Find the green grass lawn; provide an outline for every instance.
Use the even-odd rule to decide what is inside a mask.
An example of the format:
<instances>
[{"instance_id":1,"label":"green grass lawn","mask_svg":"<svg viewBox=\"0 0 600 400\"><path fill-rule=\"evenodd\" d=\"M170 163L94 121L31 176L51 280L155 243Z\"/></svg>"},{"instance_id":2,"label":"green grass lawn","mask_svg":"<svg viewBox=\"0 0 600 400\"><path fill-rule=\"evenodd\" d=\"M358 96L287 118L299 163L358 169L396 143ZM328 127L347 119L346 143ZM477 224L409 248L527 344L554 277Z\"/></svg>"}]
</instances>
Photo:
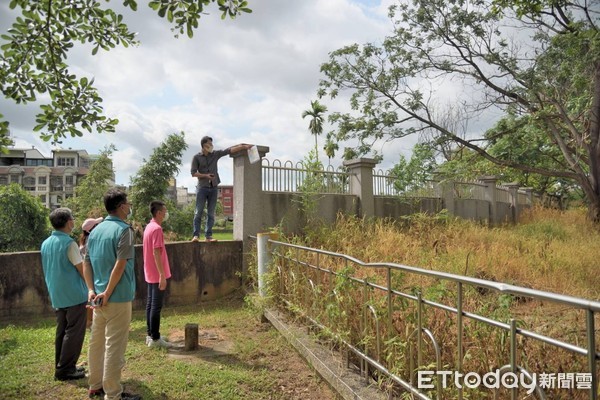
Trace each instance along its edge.
<instances>
[{"instance_id":1,"label":"green grass lawn","mask_svg":"<svg viewBox=\"0 0 600 400\"><path fill-rule=\"evenodd\" d=\"M243 299L235 297L215 302L176 308L165 306L160 333L183 347L184 328L187 323L197 323L200 327L200 351L191 353L180 350L150 349L145 344L145 315L139 311L134 312L122 380L126 391L142 395L144 399L301 399L332 399L331 392L277 332L270 325L261 323L257 312L244 305ZM59 382L53 380L53 369L55 321L52 315L43 318L0 324L0 399L70 399L87 397L87 380ZM80 362L87 362L87 346L89 338L87 335Z\"/></svg>"}]
</instances>

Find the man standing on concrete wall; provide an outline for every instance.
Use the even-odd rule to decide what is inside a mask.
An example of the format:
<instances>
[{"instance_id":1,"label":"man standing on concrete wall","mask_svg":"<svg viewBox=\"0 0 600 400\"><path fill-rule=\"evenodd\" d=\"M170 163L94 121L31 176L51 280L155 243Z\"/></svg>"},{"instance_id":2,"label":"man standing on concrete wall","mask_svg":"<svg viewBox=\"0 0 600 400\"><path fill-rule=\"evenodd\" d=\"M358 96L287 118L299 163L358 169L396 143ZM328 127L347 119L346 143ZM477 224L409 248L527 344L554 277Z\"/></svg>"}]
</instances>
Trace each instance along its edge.
<instances>
[{"instance_id":1,"label":"man standing on concrete wall","mask_svg":"<svg viewBox=\"0 0 600 400\"><path fill-rule=\"evenodd\" d=\"M91 336L89 344L89 397L99 397L105 394L105 399L139 399L140 396L123 392L121 382L121 373L125 363L125 355L132 313L132 303L135 293L134 252L134 230L124 221L131 215L132 209L125 192L111 188L104 196L104 206L109 215L90 233L84 267L84 274L89 292L88 296L94 307L94 312Z\"/></svg>"},{"instance_id":2,"label":"man standing on concrete wall","mask_svg":"<svg viewBox=\"0 0 600 400\"><path fill-rule=\"evenodd\" d=\"M199 239L201 223L205 205L207 206L207 217L205 233L205 237L207 241L214 241L212 229L214 225L215 211L217 202L218 192L217 186L220 182L218 171L218 160L225 155L237 153L242 150L247 150L253 145L245 144L241 144L222 150L214 150L212 137L205 136L201 140L202 151L196 154L193 158L191 165L191 176L198 178L196 198L196 206L193 223L193 237L192 241L197 242Z\"/></svg>"},{"instance_id":3,"label":"man standing on concrete wall","mask_svg":"<svg viewBox=\"0 0 600 400\"><path fill-rule=\"evenodd\" d=\"M74 219L71 212L68 208L59 208L52 211L49 218L54 230L51 235L42 243L41 250L42 265L52 307L56 309L57 326L55 340L55 379L62 381L85 378L85 374L82 368L78 369L76 365L80 355L85 335L86 323L86 317L87 289L84 281L83 266L83 261L76 242L69 236L74 227Z\"/></svg>"}]
</instances>

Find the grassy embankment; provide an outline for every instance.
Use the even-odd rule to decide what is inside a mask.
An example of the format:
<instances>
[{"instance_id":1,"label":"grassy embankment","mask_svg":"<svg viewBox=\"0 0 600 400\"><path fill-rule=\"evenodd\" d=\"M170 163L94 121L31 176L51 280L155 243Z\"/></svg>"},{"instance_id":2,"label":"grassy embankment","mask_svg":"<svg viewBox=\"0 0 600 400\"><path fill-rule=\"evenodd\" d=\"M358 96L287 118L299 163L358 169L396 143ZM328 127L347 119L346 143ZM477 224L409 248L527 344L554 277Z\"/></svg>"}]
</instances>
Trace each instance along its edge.
<instances>
[{"instance_id":1,"label":"grassy embankment","mask_svg":"<svg viewBox=\"0 0 600 400\"><path fill-rule=\"evenodd\" d=\"M449 218L443 214L438 216L414 215L399 221L376 220L368 223L354 217L340 217L335 225L308 229L306 237L298 240L308 246L349 255L365 262L389 262L500 282L598 301L600 297L600 245L600 229L585 219L585 210L562 211L536 208L524 214L519 224L490 228L474 222ZM464 310L506 323L511 319L516 319L518 328L529 330L585 347L586 339L585 313L562 305L502 294L496 291L467 288L464 297ZM341 277L331 280L324 274L318 277L312 272L307 275L314 282L320 282L319 294L307 302L306 295L311 290L296 288L303 279L287 280L287 293L306 293L297 299L302 309L319 309L317 318L327 322L346 338L357 343L368 343L371 349L375 349L374 336L361 336L361 304L365 302L376 307L383 321L387 320L385 292L372 291L369 298L365 300L363 287ZM464 349L463 370L486 372L509 363L509 332L471 320L465 320L463 341ZM408 369L408 336L416 327L416 309L413 303L403 300L394 302L393 332L388 332L385 322L381 329L385 344L379 358L384 359L390 368L406 378ZM528 339L520 338L518 345L518 363L530 371L539 373L582 372L587 370L587 358ZM456 307L456 284L403 272L393 272L393 289L413 294L420 291L425 299ZM424 323L442 347L442 363L448 370L456 365L457 330L455 314L425 306ZM306 254L310 262L385 286L386 270L364 268L337 261L324 256L319 258ZM552 398L585 398L585 391L563 390L550 393ZM434 361L433 347L428 345L423 360ZM483 392L472 392L473 398L486 398ZM600 326L600 316L596 315L596 326Z\"/></svg>"}]
</instances>

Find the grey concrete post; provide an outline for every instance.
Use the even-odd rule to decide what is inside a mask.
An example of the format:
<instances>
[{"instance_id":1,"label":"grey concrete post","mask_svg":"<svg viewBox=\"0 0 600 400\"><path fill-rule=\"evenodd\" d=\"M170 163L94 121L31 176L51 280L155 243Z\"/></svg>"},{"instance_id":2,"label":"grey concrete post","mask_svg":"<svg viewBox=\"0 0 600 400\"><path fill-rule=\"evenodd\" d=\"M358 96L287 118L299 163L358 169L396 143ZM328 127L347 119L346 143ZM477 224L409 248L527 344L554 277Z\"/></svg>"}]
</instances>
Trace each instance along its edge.
<instances>
[{"instance_id":1,"label":"grey concrete post","mask_svg":"<svg viewBox=\"0 0 600 400\"><path fill-rule=\"evenodd\" d=\"M377 164L377 160L366 158L362 158L345 161L342 164L347 167L350 178L350 193L357 196L359 199L359 216L366 217L371 217L375 216L375 206L373 188L373 169Z\"/></svg>"},{"instance_id":2,"label":"grey concrete post","mask_svg":"<svg viewBox=\"0 0 600 400\"><path fill-rule=\"evenodd\" d=\"M510 196L511 201L512 215L512 222L517 223L520 213L520 208L518 200L518 194L519 184L516 182L513 182L503 185L508 188Z\"/></svg>"},{"instance_id":3,"label":"grey concrete post","mask_svg":"<svg viewBox=\"0 0 600 400\"><path fill-rule=\"evenodd\" d=\"M449 179L445 178L444 173L440 171L434 171L432 179L433 177L435 188L435 194L441 198L442 202L442 207L447 210L448 215L455 216L454 186L454 181Z\"/></svg>"},{"instance_id":4,"label":"grey concrete post","mask_svg":"<svg viewBox=\"0 0 600 400\"><path fill-rule=\"evenodd\" d=\"M258 274L258 291L260 296L263 297L266 295L265 285L266 286L265 278L268 273L268 269L271 259L268 243L270 237L270 233L257 233L257 252Z\"/></svg>"},{"instance_id":5,"label":"grey concrete post","mask_svg":"<svg viewBox=\"0 0 600 400\"><path fill-rule=\"evenodd\" d=\"M481 182L486 186L485 193L485 199L489 204L490 215L489 222L490 225L494 225L498 222L497 215L496 189L496 183L498 179L494 176L484 176L477 179Z\"/></svg>"},{"instance_id":6,"label":"grey concrete post","mask_svg":"<svg viewBox=\"0 0 600 400\"><path fill-rule=\"evenodd\" d=\"M525 187L520 189L524 191L527 198L527 205L530 207L534 206L533 205L533 188L529 187Z\"/></svg>"},{"instance_id":7,"label":"grey concrete post","mask_svg":"<svg viewBox=\"0 0 600 400\"><path fill-rule=\"evenodd\" d=\"M263 221L262 206L263 202L262 179L262 172L261 161L254 164L250 164L246 151L241 151L229 156L234 160L233 183L234 223L233 236L234 240L239 240L243 241L244 245L243 269L244 275L247 270L247 259L246 255L250 247L248 239L248 235L255 235L262 230ZM265 156L269 151L269 147L265 146L257 146L261 158Z\"/></svg>"}]
</instances>

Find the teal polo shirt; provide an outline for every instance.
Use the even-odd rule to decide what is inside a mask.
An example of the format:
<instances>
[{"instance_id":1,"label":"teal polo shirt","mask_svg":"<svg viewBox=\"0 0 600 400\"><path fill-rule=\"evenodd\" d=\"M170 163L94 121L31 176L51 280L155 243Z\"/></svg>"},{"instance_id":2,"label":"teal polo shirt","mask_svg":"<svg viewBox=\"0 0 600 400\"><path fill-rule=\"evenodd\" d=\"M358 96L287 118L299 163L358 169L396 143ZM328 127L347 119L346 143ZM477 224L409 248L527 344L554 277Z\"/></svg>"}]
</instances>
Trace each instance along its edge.
<instances>
[{"instance_id":1,"label":"teal polo shirt","mask_svg":"<svg viewBox=\"0 0 600 400\"><path fill-rule=\"evenodd\" d=\"M41 248L42 265L52 307L57 309L69 307L87 302L87 288L82 277L75 267L68 258L68 251L69 247L74 241L70 236L63 232L57 231L53 231L51 235L42 243Z\"/></svg>"},{"instance_id":2,"label":"teal polo shirt","mask_svg":"<svg viewBox=\"0 0 600 400\"><path fill-rule=\"evenodd\" d=\"M131 302L134 298L136 285L135 281L134 262L135 253L134 248L134 236L132 227L116 216L109 215L99 224L93 230L88 238L86 260L92 264L94 288L96 293L104 292L108 285L109 279L117 259L126 259L127 262L122 276L108 301L113 302Z\"/></svg>"}]
</instances>

